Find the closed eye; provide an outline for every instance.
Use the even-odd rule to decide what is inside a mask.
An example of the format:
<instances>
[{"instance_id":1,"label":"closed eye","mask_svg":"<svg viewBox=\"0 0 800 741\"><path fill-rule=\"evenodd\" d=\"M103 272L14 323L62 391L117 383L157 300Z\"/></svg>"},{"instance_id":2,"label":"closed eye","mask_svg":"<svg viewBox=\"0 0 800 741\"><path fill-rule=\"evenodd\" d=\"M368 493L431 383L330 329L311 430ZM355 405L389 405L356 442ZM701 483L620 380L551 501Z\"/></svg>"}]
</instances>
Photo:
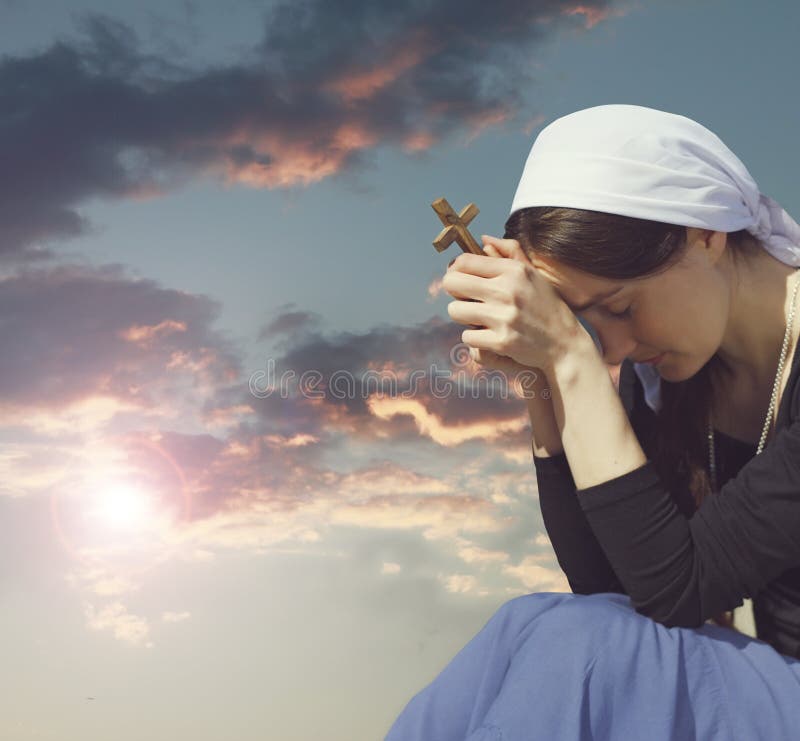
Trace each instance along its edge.
<instances>
[{"instance_id":1,"label":"closed eye","mask_svg":"<svg viewBox=\"0 0 800 741\"><path fill-rule=\"evenodd\" d=\"M620 319L627 318L631 317L631 305L629 305L624 311L620 312L614 312L604 306L604 309L611 317Z\"/></svg>"}]
</instances>

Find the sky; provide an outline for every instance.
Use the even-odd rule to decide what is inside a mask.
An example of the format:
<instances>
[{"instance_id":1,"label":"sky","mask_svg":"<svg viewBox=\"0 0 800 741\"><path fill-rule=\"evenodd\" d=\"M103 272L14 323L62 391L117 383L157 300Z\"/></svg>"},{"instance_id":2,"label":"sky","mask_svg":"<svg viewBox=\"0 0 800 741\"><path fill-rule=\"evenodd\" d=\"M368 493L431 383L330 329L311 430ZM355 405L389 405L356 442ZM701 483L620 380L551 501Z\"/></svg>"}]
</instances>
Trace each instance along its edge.
<instances>
[{"instance_id":1,"label":"sky","mask_svg":"<svg viewBox=\"0 0 800 741\"><path fill-rule=\"evenodd\" d=\"M278 2L61 2L0 0L0 647L0 738L64 741L212 740L367 741L382 739L395 717L506 601L525 593L569 590L541 521L525 403L512 392L466 391L475 368L456 351L463 327L449 319L441 278L456 247L440 255L431 243L442 227L429 204L443 196L457 209L477 203L472 233L500 236L525 159L538 131L562 115L595 105L631 102L689 116L714 131L744 162L762 190L794 215L800 213L796 39L800 10L796 5L693 0L605 2L286 0ZM427 379L403 396L409 374L435 368L464 383L437 394ZM381 395L375 377L399 381Z\"/></svg>"}]
</instances>

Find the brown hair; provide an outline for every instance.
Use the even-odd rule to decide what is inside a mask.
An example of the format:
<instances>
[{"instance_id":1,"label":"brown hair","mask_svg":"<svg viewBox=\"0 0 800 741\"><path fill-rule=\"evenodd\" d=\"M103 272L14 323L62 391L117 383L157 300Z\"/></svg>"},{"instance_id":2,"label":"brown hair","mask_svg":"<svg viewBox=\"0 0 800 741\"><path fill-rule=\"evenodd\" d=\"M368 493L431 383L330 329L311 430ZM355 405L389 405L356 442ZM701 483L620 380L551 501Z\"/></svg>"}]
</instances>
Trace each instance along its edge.
<instances>
[{"instance_id":1,"label":"brown hair","mask_svg":"<svg viewBox=\"0 0 800 741\"><path fill-rule=\"evenodd\" d=\"M688 247L686 227L591 210L537 206L517 210L506 220L504 237L516 239L529 257L538 256L556 260L565 265L592 275L613 280L627 280L658 275L681 261ZM708 470L707 427L711 406L712 379L725 368L716 353L695 375L681 382L661 381L662 406L656 417L656 431L652 450L645 451L659 475L671 491L688 486L697 508L706 496L712 495ZM735 262L755 255L762 247L745 229L727 234L727 242ZM712 620L719 625L733 629L733 611L713 615Z\"/></svg>"}]
</instances>

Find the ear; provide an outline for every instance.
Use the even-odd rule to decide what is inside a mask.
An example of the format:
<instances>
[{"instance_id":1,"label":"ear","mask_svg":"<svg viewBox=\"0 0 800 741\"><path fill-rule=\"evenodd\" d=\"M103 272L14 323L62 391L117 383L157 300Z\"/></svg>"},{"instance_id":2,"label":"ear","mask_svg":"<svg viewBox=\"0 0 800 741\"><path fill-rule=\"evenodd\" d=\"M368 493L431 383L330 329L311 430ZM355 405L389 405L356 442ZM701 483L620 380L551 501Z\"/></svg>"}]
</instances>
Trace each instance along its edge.
<instances>
[{"instance_id":1,"label":"ear","mask_svg":"<svg viewBox=\"0 0 800 741\"><path fill-rule=\"evenodd\" d=\"M706 248L710 260L715 264L723 255L727 248L727 233L719 231L702 230L704 239L706 240Z\"/></svg>"}]
</instances>

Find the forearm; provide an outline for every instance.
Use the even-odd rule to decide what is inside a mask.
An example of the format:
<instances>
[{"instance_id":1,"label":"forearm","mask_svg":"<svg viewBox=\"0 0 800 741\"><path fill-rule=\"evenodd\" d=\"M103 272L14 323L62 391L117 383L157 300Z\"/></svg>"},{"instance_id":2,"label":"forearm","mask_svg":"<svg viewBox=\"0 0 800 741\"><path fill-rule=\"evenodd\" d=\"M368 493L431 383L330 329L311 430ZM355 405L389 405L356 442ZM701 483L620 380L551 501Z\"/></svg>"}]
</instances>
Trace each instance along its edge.
<instances>
[{"instance_id":1,"label":"forearm","mask_svg":"<svg viewBox=\"0 0 800 741\"><path fill-rule=\"evenodd\" d=\"M530 390L531 395L526 401L531 423L533 456L540 458L550 457L565 452L554 412L551 396L550 384L544 372L539 369L534 370L539 374L536 382Z\"/></svg>"},{"instance_id":2,"label":"forearm","mask_svg":"<svg viewBox=\"0 0 800 741\"><path fill-rule=\"evenodd\" d=\"M577 489L582 490L626 474L644 465L648 460L631 426L624 407L606 366L589 338L555 361L545 370L552 394L552 409L561 444L566 455Z\"/></svg>"},{"instance_id":3,"label":"forearm","mask_svg":"<svg viewBox=\"0 0 800 741\"><path fill-rule=\"evenodd\" d=\"M603 592L625 592L592 531L578 501L573 480L567 460L563 459L563 448L550 397L550 385L545 374L537 369L543 381L537 384L536 395L527 400L533 434L533 450L538 499L543 523L559 564L565 575L572 591L577 594L591 594ZM541 391L547 392L543 397Z\"/></svg>"}]
</instances>

